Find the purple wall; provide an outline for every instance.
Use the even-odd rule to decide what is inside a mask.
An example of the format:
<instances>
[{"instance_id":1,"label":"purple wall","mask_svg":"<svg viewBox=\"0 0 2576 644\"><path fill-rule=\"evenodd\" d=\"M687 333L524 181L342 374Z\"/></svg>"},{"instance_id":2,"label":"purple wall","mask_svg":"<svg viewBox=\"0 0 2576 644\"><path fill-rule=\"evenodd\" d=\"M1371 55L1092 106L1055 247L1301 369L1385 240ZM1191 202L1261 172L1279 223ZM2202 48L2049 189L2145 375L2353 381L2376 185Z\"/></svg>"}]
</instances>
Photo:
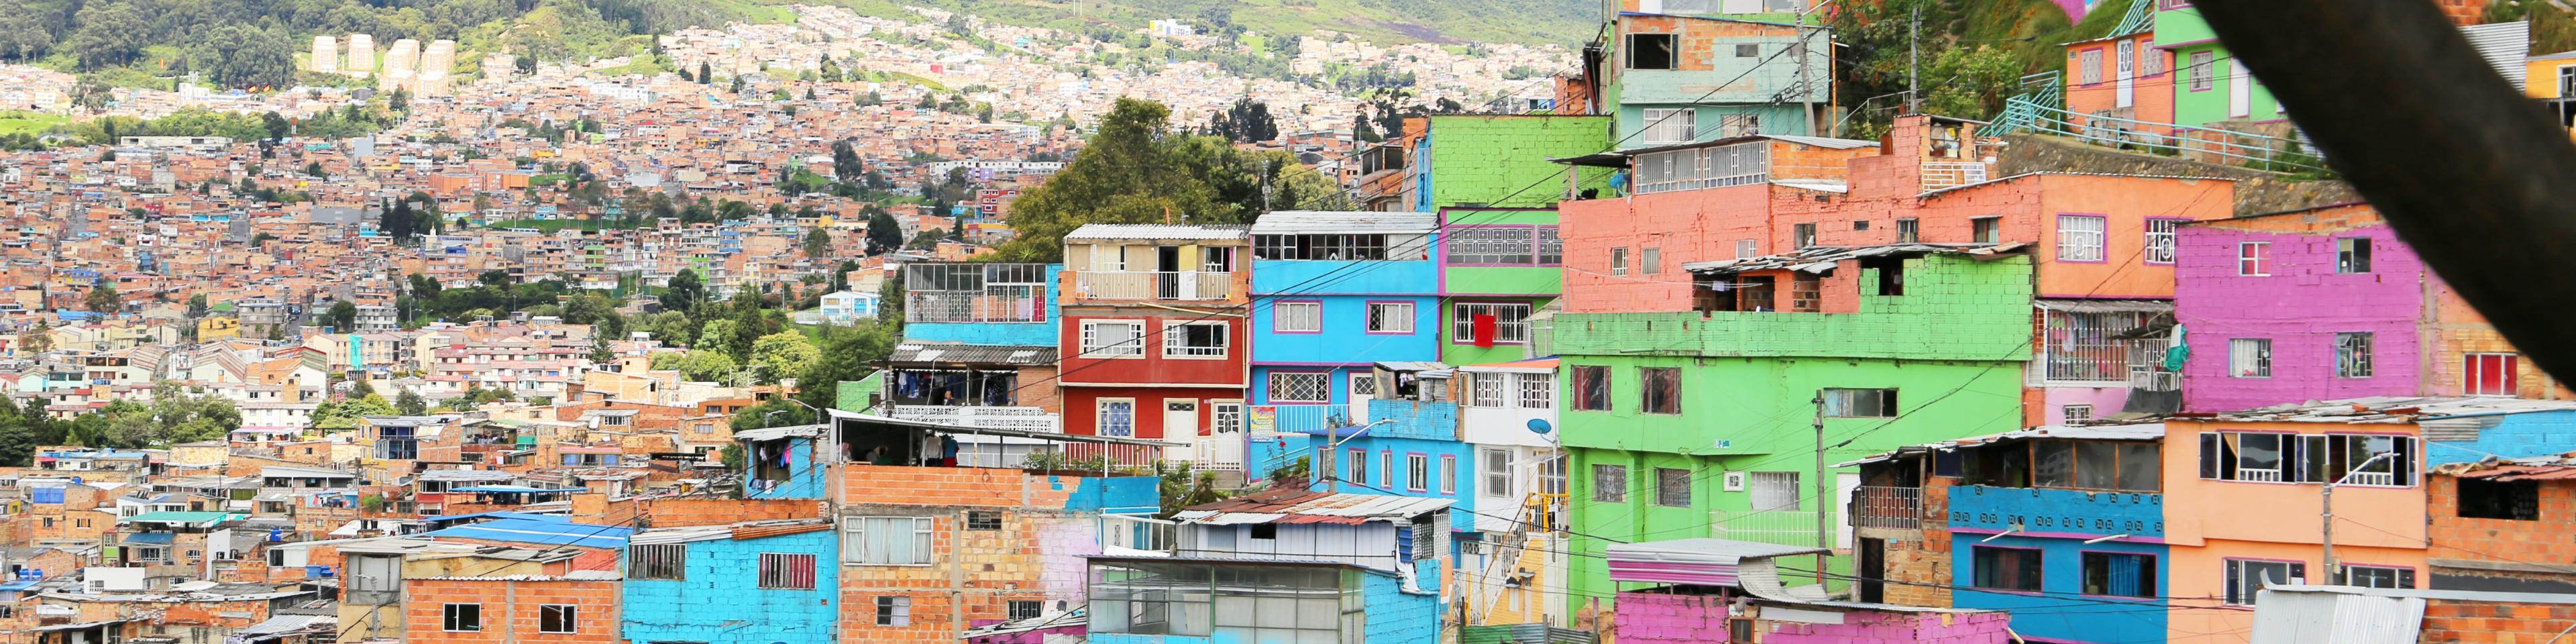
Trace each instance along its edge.
<instances>
[{"instance_id":1,"label":"purple wall","mask_svg":"<svg viewBox=\"0 0 2576 644\"><path fill-rule=\"evenodd\" d=\"M2416 256L2383 223L2330 232L2269 233L2223 229L2205 225L2186 225L2178 232L2175 305L2191 355L2183 371L2185 410L2199 412L2232 411L2286 403L2381 395L2411 395L2417 392L2420 369L2418 320L2423 308L2424 269ZM2336 378L2335 335L2347 332L2372 332L2372 376L2365 378ZM2265 379L2230 376L2230 339L2259 338L2272 340L2271 376ZM2372 240L2372 271L2364 274L2337 274L2338 238L2366 237ZM2240 242L2269 242L2266 276L2241 276L2239 262Z\"/></svg>"},{"instance_id":2,"label":"purple wall","mask_svg":"<svg viewBox=\"0 0 2576 644\"><path fill-rule=\"evenodd\" d=\"M1728 602L1721 597L1622 592L1616 597L1614 622L1616 640L1622 644L1701 643L1723 638L1728 631Z\"/></svg>"}]
</instances>

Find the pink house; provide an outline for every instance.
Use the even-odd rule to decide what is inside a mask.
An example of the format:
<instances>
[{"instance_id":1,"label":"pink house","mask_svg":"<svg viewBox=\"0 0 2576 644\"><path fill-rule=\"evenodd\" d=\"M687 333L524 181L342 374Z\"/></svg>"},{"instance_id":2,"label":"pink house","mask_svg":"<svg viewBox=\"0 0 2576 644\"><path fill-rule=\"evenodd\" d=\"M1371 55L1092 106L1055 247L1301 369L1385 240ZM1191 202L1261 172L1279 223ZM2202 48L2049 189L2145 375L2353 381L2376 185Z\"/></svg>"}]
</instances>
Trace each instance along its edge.
<instances>
[{"instance_id":1,"label":"pink house","mask_svg":"<svg viewBox=\"0 0 2576 644\"><path fill-rule=\"evenodd\" d=\"M2568 392L2523 358L2425 267L2370 206L2354 204L2190 224L2178 231L2176 313L2189 354L2183 369L2185 411L2223 412L2305 401L2377 396L2485 395L2565 399Z\"/></svg>"}]
</instances>

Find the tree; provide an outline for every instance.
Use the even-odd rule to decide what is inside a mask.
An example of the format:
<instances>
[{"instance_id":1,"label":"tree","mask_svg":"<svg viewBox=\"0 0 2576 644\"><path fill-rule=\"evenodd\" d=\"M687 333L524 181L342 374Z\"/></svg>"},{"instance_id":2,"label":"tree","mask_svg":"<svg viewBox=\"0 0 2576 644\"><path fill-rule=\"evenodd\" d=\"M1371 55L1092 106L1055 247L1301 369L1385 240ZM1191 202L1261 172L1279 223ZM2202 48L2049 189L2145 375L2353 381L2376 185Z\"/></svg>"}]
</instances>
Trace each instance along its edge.
<instances>
[{"instance_id":1,"label":"tree","mask_svg":"<svg viewBox=\"0 0 2576 644\"><path fill-rule=\"evenodd\" d=\"M832 148L833 172L836 179L843 182L854 182L860 180L865 171L863 159L855 152L853 144L848 138L834 141Z\"/></svg>"},{"instance_id":2,"label":"tree","mask_svg":"<svg viewBox=\"0 0 2576 644\"><path fill-rule=\"evenodd\" d=\"M102 281L92 288L85 297L86 307L91 311L101 313L115 313L123 310L123 301L121 296L115 288L112 282Z\"/></svg>"},{"instance_id":3,"label":"tree","mask_svg":"<svg viewBox=\"0 0 2576 644\"><path fill-rule=\"evenodd\" d=\"M731 358L738 354L732 348L733 340L736 336L737 321L729 318L709 320L700 326L698 340L690 345L695 350L703 350L715 352Z\"/></svg>"},{"instance_id":4,"label":"tree","mask_svg":"<svg viewBox=\"0 0 2576 644\"><path fill-rule=\"evenodd\" d=\"M419 415L427 413L428 405L424 398L411 389L402 389L398 395L394 405L397 413L406 416Z\"/></svg>"},{"instance_id":5,"label":"tree","mask_svg":"<svg viewBox=\"0 0 2576 644\"><path fill-rule=\"evenodd\" d=\"M349 300L339 300L330 307L326 315L326 323L336 331L345 333L353 331L355 327L356 306Z\"/></svg>"},{"instance_id":6,"label":"tree","mask_svg":"<svg viewBox=\"0 0 2576 644\"><path fill-rule=\"evenodd\" d=\"M900 224L886 211L872 204L864 208L868 213L867 230L868 251L872 254L881 254L901 247L904 239Z\"/></svg>"},{"instance_id":7,"label":"tree","mask_svg":"<svg viewBox=\"0 0 2576 644\"><path fill-rule=\"evenodd\" d=\"M191 318L197 318L205 316L209 312L209 307L207 295L203 293L191 294L187 302L187 316Z\"/></svg>"},{"instance_id":8,"label":"tree","mask_svg":"<svg viewBox=\"0 0 2576 644\"><path fill-rule=\"evenodd\" d=\"M1029 189L1014 203L1009 221L1017 236L1000 247L997 259L1022 262L1051 262L1060 259L1063 234L1088 223L1147 223L1174 220L1195 224L1244 224L1270 209L1337 210L1349 207L1336 181L1301 165L1292 155L1277 151L1244 151L1222 138L1168 133L1168 108L1150 101L1121 97L1080 154L1068 166L1037 187Z\"/></svg>"},{"instance_id":9,"label":"tree","mask_svg":"<svg viewBox=\"0 0 2576 644\"><path fill-rule=\"evenodd\" d=\"M773 399L735 413L730 422L730 430L737 432L772 427L814 424L818 420L802 406L782 400Z\"/></svg>"},{"instance_id":10,"label":"tree","mask_svg":"<svg viewBox=\"0 0 2576 644\"><path fill-rule=\"evenodd\" d=\"M685 353L678 367L684 380L704 382L718 382L730 380L738 373L738 364L729 356L717 351L702 349L693 349Z\"/></svg>"},{"instance_id":11,"label":"tree","mask_svg":"<svg viewBox=\"0 0 2576 644\"><path fill-rule=\"evenodd\" d=\"M73 22L80 26L71 33L64 46L84 68L93 69L127 64L139 57L145 47L153 44L155 31L148 15L131 0L82 4Z\"/></svg>"},{"instance_id":12,"label":"tree","mask_svg":"<svg viewBox=\"0 0 2576 644\"><path fill-rule=\"evenodd\" d=\"M802 333L795 331L784 331L759 337L752 345L749 364L755 377L760 384L777 383L781 378L802 376L810 367L812 362L820 358L820 352Z\"/></svg>"},{"instance_id":13,"label":"tree","mask_svg":"<svg viewBox=\"0 0 2576 644\"><path fill-rule=\"evenodd\" d=\"M808 258L817 259L822 259L830 254L833 240L829 232L819 225L809 230L802 240L802 250Z\"/></svg>"},{"instance_id":14,"label":"tree","mask_svg":"<svg viewBox=\"0 0 2576 644\"><path fill-rule=\"evenodd\" d=\"M317 160L306 164L303 169L303 173L311 177L328 179L328 174Z\"/></svg>"},{"instance_id":15,"label":"tree","mask_svg":"<svg viewBox=\"0 0 2576 644\"><path fill-rule=\"evenodd\" d=\"M864 379L875 365L888 358L902 338L894 325L864 320L845 327L827 327L819 345L817 354L801 374L797 374L799 391L795 394L798 399L818 408L830 408L834 406L839 383Z\"/></svg>"},{"instance_id":16,"label":"tree","mask_svg":"<svg viewBox=\"0 0 2576 644\"><path fill-rule=\"evenodd\" d=\"M572 297L564 302L560 315L564 323L580 325L598 325L617 314L612 305L607 298L597 294L585 294ZM623 326L621 319L618 326Z\"/></svg>"},{"instance_id":17,"label":"tree","mask_svg":"<svg viewBox=\"0 0 2576 644\"><path fill-rule=\"evenodd\" d=\"M697 77L698 82L702 84L711 84L713 75L709 63L703 60L698 68Z\"/></svg>"},{"instance_id":18,"label":"tree","mask_svg":"<svg viewBox=\"0 0 2576 644\"><path fill-rule=\"evenodd\" d=\"M325 432L357 428L359 418L396 415L394 408L383 397L371 393L365 397L327 401L320 404L311 415L311 428Z\"/></svg>"},{"instance_id":19,"label":"tree","mask_svg":"<svg viewBox=\"0 0 2576 644\"><path fill-rule=\"evenodd\" d=\"M702 279L694 270L682 269L666 282L666 291L659 297L664 311L691 311L707 300L708 294Z\"/></svg>"},{"instance_id":20,"label":"tree","mask_svg":"<svg viewBox=\"0 0 2576 644\"><path fill-rule=\"evenodd\" d=\"M1209 128L1211 134L1239 143L1256 143L1274 140L1278 134L1275 122L1270 115L1266 103L1255 102L1248 98L1240 98L1226 110L1211 116Z\"/></svg>"},{"instance_id":21,"label":"tree","mask_svg":"<svg viewBox=\"0 0 2576 644\"><path fill-rule=\"evenodd\" d=\"M362 398L377 395L377 393L372 386L364 379L357 379L350 381L350 389L347 393L347 398Z\"/></svg>"}]
</instances>

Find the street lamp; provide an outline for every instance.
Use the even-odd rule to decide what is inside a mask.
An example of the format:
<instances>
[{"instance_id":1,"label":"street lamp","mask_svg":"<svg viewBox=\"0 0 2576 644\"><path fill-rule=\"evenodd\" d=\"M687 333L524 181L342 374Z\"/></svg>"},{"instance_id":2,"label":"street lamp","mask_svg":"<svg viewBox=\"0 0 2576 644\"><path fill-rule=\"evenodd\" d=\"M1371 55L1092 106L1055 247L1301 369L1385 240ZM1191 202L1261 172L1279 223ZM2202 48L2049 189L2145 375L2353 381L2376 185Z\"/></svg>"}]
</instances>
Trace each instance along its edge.
<instances>
[{"instance_id":1,"label":"street lamp","mask_svg":"<svg viewBox=\"0 0 2576 644\"><path fill-rule=\"evenodd\" d=\"M2340 580L2337 561L2334 552L2333 530L2334 516L2331 503L2334 489L2355 474L2359 473L2382 459L2396 456L2395 452L2380 452L2347 471L2344 476L2324 483L2321 502L2323 561L2324 573L2329 584Z\"/></svg>"}]
</instances>

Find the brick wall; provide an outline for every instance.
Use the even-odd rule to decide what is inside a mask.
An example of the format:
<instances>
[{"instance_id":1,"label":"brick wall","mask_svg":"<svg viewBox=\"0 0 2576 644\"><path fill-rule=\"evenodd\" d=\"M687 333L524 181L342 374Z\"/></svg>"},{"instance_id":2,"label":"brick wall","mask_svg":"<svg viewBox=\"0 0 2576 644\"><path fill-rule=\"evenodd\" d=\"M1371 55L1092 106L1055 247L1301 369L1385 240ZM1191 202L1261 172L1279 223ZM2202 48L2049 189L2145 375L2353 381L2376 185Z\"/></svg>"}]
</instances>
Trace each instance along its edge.
<instances>
[{"instance_id":1,"label":"brick wall","mask_svg":"<svg viewBox=\"0 0 2576 644\"><path fill-rule=\"evenodd\" d=\"M1763 621L1757 625L1761 641L1770 644L1875 644L1879 643L2002 644L2020 639L2008 633L2009 614L1999 611L1961 614L1937 613L1907 613L1843 610L1844 623L1833 624Z\"/></svg>"},{"instance_id":2,"label":"brick wall","mask_svg":"<svg viewBox=\"0 0 2576 644\"><path fill-rule=\"evenodd\" d=\"M1935 607L1951 607L1951 552L1952 534L1946 527L1951 479L1943 477L1926 477L1920 494L1924 519L1919 540L1885 540L1883 601L1890 604Z\"/></svg>"},{"instance_id":3,"label":"brick wall","mask_svg":"<svg viewBox=\"0 0 2576 644\"><path fill-rule=\"evenodd\" d=\"M2576 604L2533 604L2433 599L2427 601L2423 626L2417 641L2429 644L2506 644L2556 641L2572 625L2576 625Z\"/></svg>"},{"instance_id":4,"label":"brick wall","mask_svg":"<svg viewBox=\"0 0 2576 644\"><path fill-rule=\"evenodd\" d=\"M1699 643L1728 632L1728 601L1722 597L1621 592L1617 595L1612 623L1616 641L1624 644Z\"/></svg>"},{"instance_id":5,"label":"brick wall","mask_svg":"<svg viewBox=\"0 0 2576 644\"><path fill-rule=\"evenodd\" d=\"M510 644L523 641L617 643L619 639L619 581L605 580L406 579L405 593L413 599L405 605L406 641L415 644ZM451 632L443 630L445 603L479 603L481 628L475 632ZM577 606L575 633L540 633L541 605L566 604Z\"/></svg>"},{"instance_id":6,"label":"brick wall","mask_svg":"<svg viewBox=\"0 0 2576 644\"><path fill-rule=\"evenodd\" d=\"M1006 619L1010 601L1036 601L1053 611L1059 602L1069 609L1084 602L1084 556L1099 553L1090 516L1045 509L1006 509L998 510L1001 526L994 530L967 529L968 506L925 507L853 505L848 508L854 515L900 515L933 517L932 566L842 565L840 578L845 642L954 642L957 633L973 625ZM890 596L910 598L910 625L876 626L876 598Z\"/></svg>"},{"instance_id":7,"label":"brick wall","mask_svg":"<svg viewBox=\"0 0 2576 644\"><path fill-rule=\"evenodd\" d=\"M2452 475L2432 474L2425 477L2428 496L2427 556L2433 560L2448 559L2495 563L2507 567L2555 566L2560 562L2576 560L2576 543L2566 537L2576 531L2576 481L2543 481L2539 488L2539 519L2534 521L2458 517L2458 479ZM2576 577L2564 573L2497 571L2480 570L2470 574L2490 578L2501 587L2522 583L2557 584L2576 582ZM2435 579L2426 587L2449 588L2459 585ZM2441 574L2460 574L2455 569Z\"/></svg>"}]
</instances>

